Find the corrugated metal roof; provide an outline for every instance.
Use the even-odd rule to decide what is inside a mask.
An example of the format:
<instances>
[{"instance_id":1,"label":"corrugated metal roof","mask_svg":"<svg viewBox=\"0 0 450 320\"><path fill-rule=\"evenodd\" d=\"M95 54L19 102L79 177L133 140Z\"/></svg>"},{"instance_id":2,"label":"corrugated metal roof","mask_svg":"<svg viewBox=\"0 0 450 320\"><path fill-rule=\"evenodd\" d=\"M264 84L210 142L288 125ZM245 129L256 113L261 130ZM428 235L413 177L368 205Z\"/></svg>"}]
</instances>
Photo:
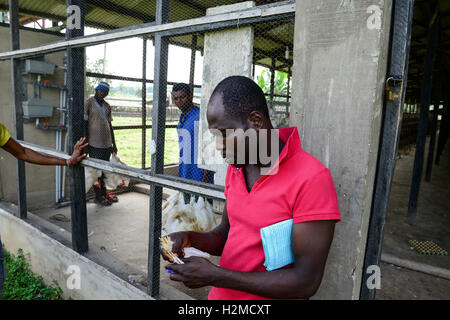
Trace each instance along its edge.
<instances>
[{"instance_id":1,"label":"corrugated metal roof","mask_svg":"<svg viewBox=\"0 0 450 320\"><path fill-rule=\"evenodd\" d=\"M86 25L103 29L114 29L149 22L154 20L156 0L86 0ZM288 19L284 21L275 21L254 25L255 35L254 41L255 55L255 62L269 67L273 56L277 57L277 69L287 71L289 66L292 66L292 58L294 23ZM428 25L430 16L429 0L415 0L413 29L411 43L407 92L407 97L418 97L420 89L423 71L423 63L426 51ZM20 13L26 17L45 17L51 20L65 21L66 13L66 0L19 0ZM207 8L223 5L237 3L243 1L229 0L171 0L171 6L170 21L177 21L204 16ZM445 65L446 70L450 70L448 63L450 40L450 0L439 0L441 35L439 45ZM185 35L171 38L171 41L186 47L190 47L192 35ZM8 10L8 0L0 0L0 10ZM198 37L197 47L200 51L203 46L203 37L200 33ZM260 5L279 1L270 1L258 0L255 5ZM287 46L290 52L288 59L284 56Z\"/></svg>"},{"instance_id":2,"label":"corrugated metal roof","mask_svg":"<svg viewBox=\"0 0 450 320\"><path fill-rule=\"evenodd\" d=\"M153 21L156 8L156 1L140 0L86 0L86 9L85 22L86 26L107 30L135 25ZM269 67L271 63L271 56L278 56L276 65L279 70L288 71L288 66L292 65L292 53L289 58L285 59L286 44L292 48L294 24L286 19L281 25L279 21L255 25L255 62ZM20 0L19 5L19 11L23 17L44 17L54 21L66 21L66 0ZM237 3L243 1L229 0L171 0L170 21L179 21L204 16L207 8ZM185 35L172 38L179 45L190 47L192 42L192 35ZM200 51L203 47L203 34L198 34L197 47ZM8 0L0 0L0 9L7 10L8 6ZM260 5L278 1L256 1L256 5Z\"/></svg>"},{"instance_id":3,"label":"corrugated metal roof","mask_svg":"<svg viewBox=\"0 0 450 320\"><path fill-rule=\"evenodd\" d=\"M415 0L414 5L413 26L411 38L411 45L408 69L408 75L406 96L406 100L410 103L420 100L420 94L423 78L424 65L427 48L427 40L428 28L430 20L433 15L434 7L432 9L433 1L425 0ZM439 10L439 14L440 36L438 46L438 51L441 55L439 64L435 64L435 71L441 71L445 73L450 72L450 1L446 0L438 0Z\"/></svg>"}]
</instances>

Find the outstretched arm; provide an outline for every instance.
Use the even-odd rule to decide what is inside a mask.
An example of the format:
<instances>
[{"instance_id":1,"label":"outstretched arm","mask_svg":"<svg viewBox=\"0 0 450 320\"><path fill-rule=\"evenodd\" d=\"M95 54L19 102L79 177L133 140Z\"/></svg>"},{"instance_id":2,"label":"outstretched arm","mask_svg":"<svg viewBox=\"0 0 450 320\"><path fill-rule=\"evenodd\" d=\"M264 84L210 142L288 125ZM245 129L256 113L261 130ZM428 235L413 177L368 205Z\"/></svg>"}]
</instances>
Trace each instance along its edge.
<instances>
[{"instance_id":1,"label":"outstretched arm","mask_svg":"<svg viewBox=\"0 0 450 320\"><path fill-rule=\"evenodd\" d=\"M59 165L63 166L67 165L66 160L44 155L34 151L21 145L11 137L7 142L2 148L13 155L15 157L20 160L35 164L46 165ZM73 153L71 159L72 164L78 164L86 155L81 153L82 149L86 147L85 138L82 138L75 144Z\"/></svg>"}]
</instances>

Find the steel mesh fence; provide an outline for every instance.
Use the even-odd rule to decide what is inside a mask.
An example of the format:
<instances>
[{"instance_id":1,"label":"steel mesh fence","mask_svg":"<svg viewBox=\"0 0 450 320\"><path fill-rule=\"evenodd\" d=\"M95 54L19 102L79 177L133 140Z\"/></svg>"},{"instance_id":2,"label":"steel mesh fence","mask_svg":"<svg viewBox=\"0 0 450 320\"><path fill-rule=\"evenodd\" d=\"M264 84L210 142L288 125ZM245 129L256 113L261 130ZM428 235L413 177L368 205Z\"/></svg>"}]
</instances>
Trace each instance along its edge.
<instances>
[{"instance_id":1,"label":"steel mesh fence","mask_svg":"<svg viewBox=\"0 0 450 320\"><path fill-rule=\"evenodd\" d=\"M205 27L187 28L178 34L163 36L160 45L153 33L117 40L113 38L98 44L69 48L66 53L43 54L23 59L24 63L36 61L57 65L58 76L51 74L43 75L39 69L31 69L24 91L24 103L30 102L30 98L45 99L27 86L41 87L46 85L62 92L60 101L51 98L48 107L54 112L50 117L43 114L27 114L25 118L30 124L30 130L42 130L48 137L54 133L58 150L71 154L75 138L87 137L89 148L85 150L97 168L85 166L83 191L86 195L87 211L87 238L111 254L132 264L143 273L147 271L142 261L150 259L145 253L149 250L154 254L150 239L134 238L139 234L146 234L155 239L160 236L158 228L152 229L152 223L161 223L162 232L176 231L175 226L168 225L163 212L169 202L178 202L196 204L202 201L214 218L211 228L220 221L220 205L200 192L192 192L198 186L219 190L224 187L222 178L210 168L199 163L201 124L207 129L207 123L200 113L206 108L204 87L210 85L207 72L215 72L226 65L226 55L231 49L224 47L218 51L211 50L205 37L220 38L230 32L247 28L250 36L246 42L251 53L247 75L259 85L265 94L274 126L280 128L288 125L293 55L293 41L294 19L292 14L251 21L216 22L222 25L211 25L211 30ZM83 32L71 36L94 36L119 28L134 28L146 23L150 25L156 21L156 1L85 1ZM66 1L54 1L53 13L43 1L35 1L34 6L28 1L22 1L19 13L29 18L28 27L39 29L48 29L66 36L69 26L67 16L76 14L76 10L68 12ZM208 9L223 5L242 4L242 1L170 1L169 23L219 14ZM163 189L152 191L150 184L112 170L118 166L124 170L140 169L139 174L170 176L174 178L173 191L169 182ZM61 169L55 178L56 202L60 208L74 200L69 192L72 185L68 171ZM66 206L59 224L70 229L73 217ZM216 55L225 63L205 66L205 55ZM127 252L126 243L139 242L138 249ZM176 187L177 182L192 184L191 191ZM271 5L278 1L256 1L256 5ZM155 220L148 220L148 211L161 216ZM25 140L43 145L29 134ZM159 279L159 274L153 273L150 286ZM0 1L0 11L7 6L6 1ZM41 127L31 128L37 118ZM52 42L45 38L40 44ZM184 224L179 230L190 228ZM120 229L126 230L122 235Z\"/></svg>"}]
</instances>

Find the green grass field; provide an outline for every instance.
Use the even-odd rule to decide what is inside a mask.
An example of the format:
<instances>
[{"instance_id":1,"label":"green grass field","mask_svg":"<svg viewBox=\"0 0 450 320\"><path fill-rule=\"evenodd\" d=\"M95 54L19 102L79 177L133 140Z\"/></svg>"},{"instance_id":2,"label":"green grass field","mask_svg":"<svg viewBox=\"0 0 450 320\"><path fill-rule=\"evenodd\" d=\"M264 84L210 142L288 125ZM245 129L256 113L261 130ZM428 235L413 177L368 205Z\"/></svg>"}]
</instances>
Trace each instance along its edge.
<instances>
[{"instance_id":1,"label":"green grass field","mask_svg":"<svg viewBox=\"0 0 450 320\"><path fill-rule=\"evenodd\" d=\"M127 129L125 130L115 130L114 132L119 156L121 160L129 166L134 167L141 168L141 151L142 129ZM178 163L179 159L178 138L176 128L166 128L165 141L164 164L169 164ZM131 125L141 125L141 118L137 117L124 117L114 116L112 124L114 126ZM145 167L150 167L151 160L151 156L148 150L148 144L151 139L151 129L146 129L146 162ZM176 125L178 122L167 122L166 125Z\"/></svg>"}]
</instances>

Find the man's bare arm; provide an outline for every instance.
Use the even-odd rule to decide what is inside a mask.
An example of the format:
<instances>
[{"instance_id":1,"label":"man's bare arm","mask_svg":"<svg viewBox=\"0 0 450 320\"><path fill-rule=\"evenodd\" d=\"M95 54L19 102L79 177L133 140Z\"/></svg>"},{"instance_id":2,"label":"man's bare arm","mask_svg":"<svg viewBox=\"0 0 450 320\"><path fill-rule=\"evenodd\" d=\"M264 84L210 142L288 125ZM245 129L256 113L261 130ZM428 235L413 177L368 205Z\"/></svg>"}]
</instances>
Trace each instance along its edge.
<instances>
[{"instance_id":1,"label":"man's bare arm","mask_svg":"<svg viewBox=\"0 0 450 320\"><path fill-rule=\"evenodd\" d=\"M170 234L170 237L173 242L173 250L179 257L183 257L184 253L183 251L184 247L194 247L202 251L210 253L212 255L220 256L223 250L228 236L229 226L228 215L227 217L226 201L225 203L221 223L217 227L210 231L205 233L192 231L184 232L178 232ZM165 260L169 260L167 256Z\"/></svg>"},{"instance_id":2,"label":"man's bare arm","mask_svg":"<svg viewBox=\"0 0 450 320\"><path fill-rule=\"evenodd\" d=\"M113 146L113 153L117 154L118 150L116 144L114 132L112 125L112 124L110 121L109 123L111 135Z\"/></svg>"},{"instance_id":3,"label":"man's bare arm","mask_svg":"<svg viewBox=\"0 0 450 320\"><path fill-rule=\"evenodd\" d=\"M281 299L300 298L308 298L314 295L321 283L326 261L333 237L335 221L313 221L294 224L292 234L292 247L295 259L293 268L276 270L269 272L241 272L226 269L213 265L207 260L196 257L185 259L185 265L171 265L167 267L176 272L171 275L171 280L182 281L189 287L194 288L209 285L243 291L269 298Z\"/></svg>"},{"instance_id":4,"label":"man's bare arm","mask_svg":"<svg viewBox=\"0 0 450 320\"><path fill-rule=\"evenodd\" d=\"M12 138L10 138L7 142L2 148L11 154L18 159L30 163L44 165L59 165L63 166L67 165L66 160L54 157L41 154L30 149L22 146L17 141ZM84 143L85 139L83 138L76 143L74 147L74 151L71 158L74 165L80 162L86 155L81 154L82 149L88 145Z\"/></svg>"},{"instance_id":5,"label":"man's bare arm","mask_svg":"<svg viewBox=\"0 0 450 320\"><path fill-rule=\"evenodd\" d=\"M222 220L220 224L215 228L209 232L205 233L189 232L190 245L198 249L209 253L212 255L219 256L221 255L226 242L228 236L229 228L230 228L227 214L226 203L222 214Z\"/></svg>"}]
</instances>

